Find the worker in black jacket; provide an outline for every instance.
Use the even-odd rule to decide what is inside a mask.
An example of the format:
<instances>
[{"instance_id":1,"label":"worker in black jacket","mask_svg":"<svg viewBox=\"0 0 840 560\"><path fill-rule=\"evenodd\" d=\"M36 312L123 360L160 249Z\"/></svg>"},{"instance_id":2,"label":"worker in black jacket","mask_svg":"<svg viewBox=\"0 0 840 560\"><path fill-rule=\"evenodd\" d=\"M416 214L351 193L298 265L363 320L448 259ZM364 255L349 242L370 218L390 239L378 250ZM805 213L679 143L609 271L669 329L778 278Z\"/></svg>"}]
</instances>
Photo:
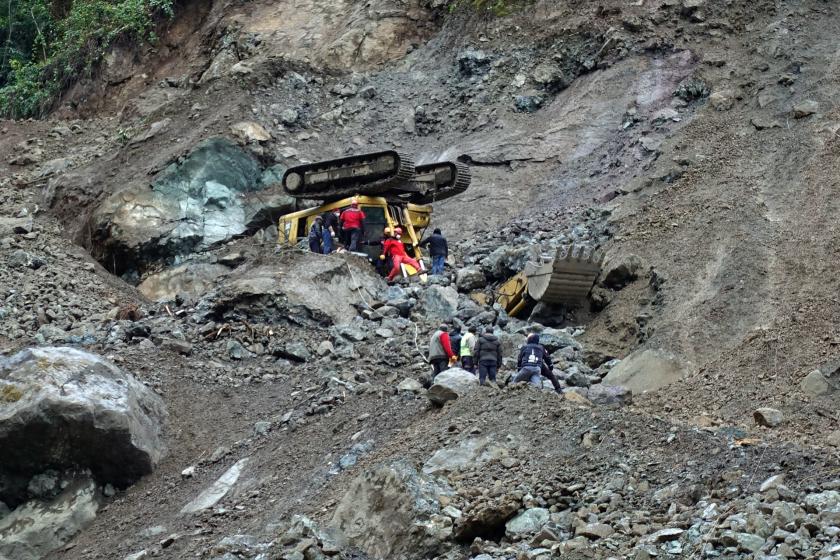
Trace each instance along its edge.
<instances>
[{"instance_id":1,"label":"worker in black jacket","mask_svg":"<svg viewBox=\"0 0 840 560\"><path fill-rule=\"evenodd\" d=\"M442 275L444 271L445 260L448 256L448 244L445 238L443 237L440 228L435 228L432 235L419 243L421 247L429 246L429 253L432 260L432 264L431 275Z\"/></svg>"},{"instance_id":2,"label":"worker in black jacket","mask_svg":"<svg viewBox=\"0 0 840 560\"><path fill-rule=\"evenodd\" d=\"M532 333L527 337L527 342L520 350L517 362L517 366L519 370L513 381L514 383L521 382L529 382L539 387L542 386L541 376L548 378L557 393L562 393L562 389L556 377L553 373L553 364L549 355L544 346L539 343L539 335L536 333Z\"/></svg>"}]
</instances>

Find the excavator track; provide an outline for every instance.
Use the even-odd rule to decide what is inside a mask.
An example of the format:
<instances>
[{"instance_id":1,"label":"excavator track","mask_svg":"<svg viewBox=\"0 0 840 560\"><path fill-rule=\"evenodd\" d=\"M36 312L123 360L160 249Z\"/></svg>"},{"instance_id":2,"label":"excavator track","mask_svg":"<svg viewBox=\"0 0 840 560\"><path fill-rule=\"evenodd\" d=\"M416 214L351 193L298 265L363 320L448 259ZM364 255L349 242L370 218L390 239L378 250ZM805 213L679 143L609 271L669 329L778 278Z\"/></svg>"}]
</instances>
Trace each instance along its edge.
<instances>
[{"instance_id":1,"label":"excavator track","mask_svg":"<svg viewBox=\"0 0 840 560\"><path fill-rule=\"evenodd\" d=\"M414 161L409 155L393 150L382 151L300 165L288 169L283 177L282 183L284 191L291 197L303 199L333 200L359 194L373 196L382 195L393 188L411 181L415 173Z\"/></svg>"},{"instance_id":2,"label":"excavator track","mask_svg":"<svg viewBox=\"0 0 840 560\"><path fill-rule=\"evenodd\" d=\"M572 245L558 248L555 258L550 262L541 264L527 263L524 273L528 282L527 286L528 294L533 300L551 304L574 304L578 303L586 298L599 274L602 266L604 255L598 251L592 250L587 251L585 247Z\"/></svg>"},{"instance_id":3,"label":"excavator track","mask_svg":"<svg viewBox=\"0 0 840 560\"><path fill-rule=\"evenodd\" d=\"M471 182L471 176L469 167L462 163L446 161L417 166L415 170L415 176L412 182L419 192L411 193L415 196L406 197L409 201L418 204L429 204L455 196L467 190Z\"/></svg>"}]
</instances>

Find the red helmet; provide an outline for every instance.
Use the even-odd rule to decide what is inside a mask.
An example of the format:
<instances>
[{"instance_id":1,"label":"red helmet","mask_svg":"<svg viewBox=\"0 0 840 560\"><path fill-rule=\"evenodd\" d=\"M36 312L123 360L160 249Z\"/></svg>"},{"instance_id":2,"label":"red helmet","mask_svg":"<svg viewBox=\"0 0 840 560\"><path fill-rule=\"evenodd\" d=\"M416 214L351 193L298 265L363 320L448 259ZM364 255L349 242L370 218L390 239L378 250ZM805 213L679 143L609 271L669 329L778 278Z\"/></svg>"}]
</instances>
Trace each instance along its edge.
<instances>
[{"instance_id":1,"label":"red helmet","mask_svg":"<svg viewBox=\"0 0 840 560\"><path fill-rule=\"evenodd\" d=\"M394 235L402 235L403 232L401 228L399 227L395 227L394 230Z\"/></svg>"},{"instance_id":2,"label":"red helmet","mask_svg":"<svg viewBox=\"0 0 840 560\"><path fill-rule=\"evenodd\" d=\"M351 201L351 207L355 207L354 208L358 207L359 203L357 199L355 198L354 197Z\"/></svg>"}]
</instances>

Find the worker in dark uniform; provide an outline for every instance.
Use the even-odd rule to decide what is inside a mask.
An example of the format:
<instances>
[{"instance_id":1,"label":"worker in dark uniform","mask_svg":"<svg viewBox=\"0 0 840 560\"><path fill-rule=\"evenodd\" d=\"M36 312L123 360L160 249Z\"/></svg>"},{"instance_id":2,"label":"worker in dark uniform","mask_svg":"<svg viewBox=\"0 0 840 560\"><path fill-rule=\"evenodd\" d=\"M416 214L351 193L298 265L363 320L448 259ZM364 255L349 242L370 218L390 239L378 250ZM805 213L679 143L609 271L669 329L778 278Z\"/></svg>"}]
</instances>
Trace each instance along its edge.
<instances>
[{"instance_id":1,"label":"worker in dark uniform","mask_svg":"<svg viewBox=\"0 0 840 560\"><path fill-rule=\"evenodd\" d=\"M448 245L447 240L443 237L440 228L435 228L432 235L419 243L421 247L429 246L429 253L432 260L432 264L431 275L442 275L444 272L445 262L448 255Z\"/></svg>"}]
</instances>

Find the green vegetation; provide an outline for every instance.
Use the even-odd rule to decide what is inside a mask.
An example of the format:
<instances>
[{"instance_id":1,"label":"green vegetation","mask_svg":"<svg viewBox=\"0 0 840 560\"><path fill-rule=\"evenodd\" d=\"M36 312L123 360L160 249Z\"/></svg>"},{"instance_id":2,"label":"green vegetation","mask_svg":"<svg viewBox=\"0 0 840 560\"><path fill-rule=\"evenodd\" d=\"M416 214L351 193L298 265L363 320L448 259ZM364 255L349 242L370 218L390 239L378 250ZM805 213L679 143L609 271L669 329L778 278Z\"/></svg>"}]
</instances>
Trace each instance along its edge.
<instances>
[{"instance_id":1,"label":"green vegetation","mask_svg":"<svg viewBox=\"0 0 840 560\"><path fill-rule=\"evenodd\" d=\"M115 41L124 38L155 41L154 26L156 17L173 15L173 0L8 0L0 3L0 116L15 118L44 116L60 93L81 76L89 75Z\"/></svg>"},{"instance_id":2,"label":"green vegetation","mask_svg":"<svg viewBox=\"0 0 840 560\"><path fill-rule=\"evenodd\" d=\"M474 10L488 13L499 17L507 15L514 11L516 8L526 3L528 0L451 0L448 5L450 12L466 7Z\"/></svg>"}]
</instances>

